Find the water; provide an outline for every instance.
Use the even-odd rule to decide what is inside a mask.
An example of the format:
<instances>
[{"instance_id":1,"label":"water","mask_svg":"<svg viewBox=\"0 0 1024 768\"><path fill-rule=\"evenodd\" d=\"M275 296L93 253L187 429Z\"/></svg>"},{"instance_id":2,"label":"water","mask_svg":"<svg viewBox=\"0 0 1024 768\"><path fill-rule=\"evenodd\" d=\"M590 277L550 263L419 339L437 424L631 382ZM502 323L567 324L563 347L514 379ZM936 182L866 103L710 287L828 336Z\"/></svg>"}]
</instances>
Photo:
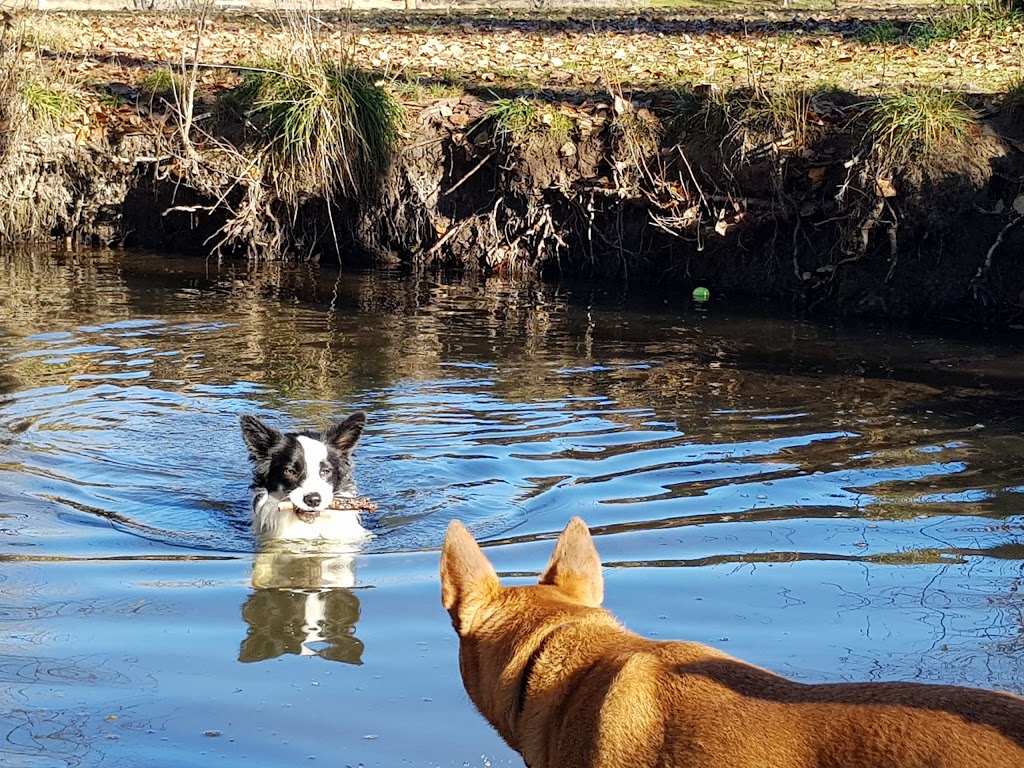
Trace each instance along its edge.
<instances>
[{"instance_id":1,"label":"water","mask_svg":"<svg viewBox=\"0 0 1024 768\"><path fill-rule=\"evenodd\" d=\"M605 567L607 604L633 629L652 637L696 639L804 681L900 679L959 683L1024 692L1024 444L1020 398L1024 383L1022 344L819 327L732 311L726 300L696 310L677 298L622 301L599 291L408 279L386 274L337 276L317 269L218 265L141 255L35 253L0 256L6 286L0 305L0 765L22 766L366 765L477 766L522 765L467 703L458 674L455 637L439 604L437 551L449 519L464 519L510 582L536 579L563 524L578 513L593 527ZM381 505L367 523L378 536L355 557L255 551L247 521L247 466L236 415L252 411L285 428L320 426L359 408L370 415L355 467L361 491Z\"/></svg>"}]
</instances>

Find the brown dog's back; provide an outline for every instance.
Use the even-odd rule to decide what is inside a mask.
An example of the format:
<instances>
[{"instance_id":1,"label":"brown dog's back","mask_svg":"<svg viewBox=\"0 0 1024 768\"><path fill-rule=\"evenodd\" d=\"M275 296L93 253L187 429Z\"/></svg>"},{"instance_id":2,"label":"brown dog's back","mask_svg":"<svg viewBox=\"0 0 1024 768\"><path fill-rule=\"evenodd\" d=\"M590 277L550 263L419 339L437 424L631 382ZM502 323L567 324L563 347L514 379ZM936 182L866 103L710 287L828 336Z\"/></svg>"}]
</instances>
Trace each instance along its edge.
<instances>
[{"instance_id":1,"label":"brown dog's back","mask_svg":"<svg viewBox=\"0 0 1024 768\"><path fill-rule=\"evenodd\" d=\"M600 562L586 526L577 517L564 530L537 586L504 588L481 550L460 522L450 524L441 559L442 600L460 637L460 666L465 687L477 708L532 768L616 768L654 766L685 768L1024 768L1024 700L1011 695L967 688L906 683L800 684L695 643L650 641L626 630L604 608Z\"/></svg>"}]
</instances>

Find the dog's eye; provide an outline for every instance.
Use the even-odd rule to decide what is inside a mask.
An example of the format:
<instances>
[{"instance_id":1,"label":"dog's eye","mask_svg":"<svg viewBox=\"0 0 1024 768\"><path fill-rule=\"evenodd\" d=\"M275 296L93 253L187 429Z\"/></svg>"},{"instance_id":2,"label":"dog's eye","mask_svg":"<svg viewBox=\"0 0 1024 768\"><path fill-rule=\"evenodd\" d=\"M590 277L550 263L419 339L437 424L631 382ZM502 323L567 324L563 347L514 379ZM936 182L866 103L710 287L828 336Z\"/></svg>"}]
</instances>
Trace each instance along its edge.
<instances>
[{"instance_id":1,"label":"dog's eye","mask_svg":"<svg viewBox=\"0 0 1024 768\"><path fill-rule=\"evenodd\" d=\"M320 474L321 478L325 479L329 479L332 473L330 467L325 467L320 468Z\"/></svg>"},{"instance_id":2,"label":"dog's eye","mask_svg":"<svg viewBox=\"0 0 1024 768\"><path fill-rule=\"evenodd\" d=\"M286 468L284 471L284 477L291 479L296 477L296 473L294 469L290 468Z\"/></svg>"}]
</instances>

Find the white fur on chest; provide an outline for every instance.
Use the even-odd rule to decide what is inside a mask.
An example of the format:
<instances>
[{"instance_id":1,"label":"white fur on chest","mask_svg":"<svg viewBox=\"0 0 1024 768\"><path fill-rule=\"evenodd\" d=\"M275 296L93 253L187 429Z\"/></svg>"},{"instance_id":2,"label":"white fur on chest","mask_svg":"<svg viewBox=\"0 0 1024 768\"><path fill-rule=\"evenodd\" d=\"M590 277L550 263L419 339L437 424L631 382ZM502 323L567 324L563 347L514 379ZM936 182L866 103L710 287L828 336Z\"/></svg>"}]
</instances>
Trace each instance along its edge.
<instances>
[{"instance_id":1,"label":"white fur on chest","mask_svg":"<svg viewBox=\"0 0 1024 768\"><path fill-rule=\"evenodd\" d=\"M313 541L318 540L329 540L354 543L370 538L371 534L361 525L358 511L352 510L324 509L313 523L307 523L299 519L292 510L280 510L279 503L282 499L261 489L255 493L253 503L254 521L254 529L261 538Z\"/></svg>"}]
</instances>

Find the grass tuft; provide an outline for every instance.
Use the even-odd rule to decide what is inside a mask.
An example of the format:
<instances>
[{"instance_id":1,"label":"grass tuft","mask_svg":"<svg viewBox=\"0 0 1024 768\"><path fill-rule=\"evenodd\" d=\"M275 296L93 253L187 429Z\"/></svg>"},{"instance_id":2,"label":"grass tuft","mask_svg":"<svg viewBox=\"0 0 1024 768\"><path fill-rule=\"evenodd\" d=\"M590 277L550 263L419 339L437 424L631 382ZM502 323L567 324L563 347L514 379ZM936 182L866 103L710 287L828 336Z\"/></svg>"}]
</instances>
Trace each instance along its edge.
<instances>
[{"instance_id":1,"label":"grass tuft","mask_svg":"<svg viewBox=\"0 0 1024 768\"><path fill-rule=\"evenodd\" d=\"M221 99L222 105L245 117L256 128L258 140L267 150L270 174L279 187L328 194L336 190L355 196L378 179L388 165L396 147L402 122L402 110L396 99L369 73L354 66L345 58L329 57L318 49L307 49L291 59L268 62L245 72L242 84Z\"/></svg>"},{"instance_id":2,"label":"grass tuft","mask_svg":"<svg viewBox=\"0 0 1024 768\"><path fill-rule=\"evenodd\" d=\"M1024 77L1019 77L1011 82L1007 88L1000 105L1000 113L1003 118L1013 123L1019 123L1024 124Z\"/></svg>"},{"instance_id":3,"label":"grass tuft","mask_svg":"<svg viewBox=\"0 0 1024 768\"><path fill-rule=\"evenodd\" d=\"M184 82L182 76L168 67L159 67L148 72L139 83L139 87L144 91L155 96L171 101L184 92Z\"/></svg>"},{"instance_id":4,"label":"grass tuft","mask_svg":"<svg viewBox=\"0 0 1024 768\"><path fill-rule=\"evenodd\" d=\"M521 97L511 99L497 99L485 113L480 124L490 122L493 126L493 133L495 144L508 148L519 148L533 144L543 145L556 150L570 140L575 129L575 122L570 116L558 110L556 106Z\"/></svg>"},{"instance_id":5,"label":"grass tuft","mask_svg":"<svg viewBox=\"0 0 1024 768\"><path fill-rule=\"evenodd\" d=\"M465 88L457 84L434 78L426 79L417 78L413 79L397 78L390 85L391 90L397 98L418 104L425 104L448 99L458 99L465 95Z\"/></svg>"},{"instance_id":6,"label":"grass tuft","mask_svg":"<svg viewBox=\"0 0 1024 768\"><path fill-rule=\"evenodd\" d=\"M740 89L729 91L713 88L700 95L684 89L675 91L662 111L669 135L679 135L691 132L714 136L736 142L736 148L744 153L767 148L790 151L804 149L812 139L818 127L810 119L814 97L822 91L790 86L782 86L776 89Z\"/></svg>"},{"instance_id":7,"label":"grass tuft","mask_svg":"<svg viewBox=\"0 0 1024 768\"><path fill-rule=\"evenodd\" d=\"M931 156L940 150L964 143L977 125L977 116L957 93L929 88L919 88L881 97L870 111L869 133L882 166L899 165L918 158Z\"/></svg>"},{"instance_id":8,"label":"grass tuft","mask_svg":"<svg viewBox=\"0 0 1024 768\"><path fill-rule=\"evenodd\" d=\"M876 24L872 24L860 32L858 39L863 43L870 45L889 45L897 42L903 37L903 33L898 26L889 21L883 21Z\"/></svg>"},{"instance_id":9,"label":"grass tuft","mask_svg":"<svg viewBox=\"0 0 1024 768\"><path fill-rule=\"evenodd\" d=\"M532 133L538 130L540 126L540 111L536 102L520 97L512 99L499 99L484 113L484 119L491 121L494 127L494 135L497 142L506 146L516 146L521 145L527 141Z\"/></svg>"},{"instance_id":10,"label":"grass tuft","mask_svg":"<svg viewBox=\"0 0 1024 768\"><path fill-rule=\"evenodd\" d=\"M63 127L81 106L79 96L67 90L52 88L35 81L26 81L21 85L20 95L26 110L29 121L35 126L50 131L58 130Z\"/></svg>"},{"instance_id":11,"label":"grass tuft","mask_svg":"<svg viewBox=\"0 0 1024 768\"><path fill-rule=\"evenodd\" d=\"M575 124L572 118L557 109L544 110L541 116L541 122L546 126L547 134L550 139L555 145L560 146L569 141L575 128Z\"/></svg>"},{"instance_id":12,"label":"grass tuft","mask_svg":"<svg viewBox=\"0 0 1024 768\"><path fill-rule=\"evenodd\" d=\"M738 121L749 130L768 136L776 145L785 145L794 149L802 149L807 143L813 127L808 119L813 93L805 89L791 86L784 86L778 89L768 90L759 89L743 106Z\"/></svg>"},{"instance_id":13,"label":"grass tuft","mask_svg":"<svg viewBox=\"0 0 1024 768\"><path fill-rule=\"evenodd\" d=\"M965 2L948 15L937 16L912 25L907 36L909 41L919 48L927 48L935 44L962 39L971 35L984 34L1024 22L1024 15L1019 2L1015 3L1011 0L988 0L988 2Z\"/></svg>"}]
</instances>

